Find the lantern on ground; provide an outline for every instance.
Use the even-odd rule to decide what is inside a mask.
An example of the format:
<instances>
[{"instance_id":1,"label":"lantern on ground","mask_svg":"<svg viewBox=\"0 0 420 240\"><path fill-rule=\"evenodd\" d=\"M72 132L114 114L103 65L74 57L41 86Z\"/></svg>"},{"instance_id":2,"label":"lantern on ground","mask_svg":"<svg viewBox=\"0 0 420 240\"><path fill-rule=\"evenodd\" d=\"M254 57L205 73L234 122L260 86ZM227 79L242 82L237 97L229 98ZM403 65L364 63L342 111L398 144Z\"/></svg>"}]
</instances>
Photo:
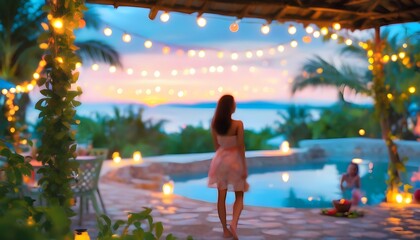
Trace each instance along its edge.
<instances>
[{"instance_id":1,"label":"lantern on ground","mask_svg":"<svg viewBox=\"0 0 420 240\"><path fill-rule=\"evenodd\" d=\"M283 141L280 146L280 148L281 152L282 152L286 153L290 151L290 145L288 141Z\"/></svg>"},{"instance_id":2,"label":"lantern on ground","mask_svg":"<svg viewBox=\"0 0 420 240\"><path fill-rule=\"evenodd\" d=\"M133 160L137 162L140 162L142 160L142 156L140 151L137 151L133 153Z\"/></svg>"},{"instance_id":3,"label":"lantern on ground","mask_svg":"<svg viewBox=\"0 0 420 240\"><path fill-rule=\"evenodd\" d=\"M163 195L169 195L173 193L174 189L174 182L172 181L168 181L170 182L165 182L167 183L163 184L162 189L163 193L165 194Z\"/></svg>"}]
</instances>

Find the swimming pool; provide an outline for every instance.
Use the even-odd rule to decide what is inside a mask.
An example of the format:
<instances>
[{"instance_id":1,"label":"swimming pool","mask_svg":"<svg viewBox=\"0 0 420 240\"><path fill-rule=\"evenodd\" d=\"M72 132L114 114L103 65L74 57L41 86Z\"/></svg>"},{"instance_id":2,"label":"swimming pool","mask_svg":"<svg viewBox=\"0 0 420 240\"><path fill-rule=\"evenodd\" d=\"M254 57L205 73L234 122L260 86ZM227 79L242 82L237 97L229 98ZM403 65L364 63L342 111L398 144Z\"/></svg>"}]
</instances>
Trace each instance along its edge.
<instances>
[{"instance_id":1,"label":"swimming pool","mask_svg":"<svg viewBox=\"0 0 420 240\"><path fill-rule=\"evenodd\" d=\"M248 180L250 184L250 189L245 195L245 205L269 207L323 208L331 207L331 201L334 199L339 199L343 197L342 193L339 187L341 175L347 170L348 162L328 160L324 163L308 163L292 164L266 167L250 168ZM359 172L361 179L361 189L367 199L366 205L374 205L383 201L385 196L387 172L388 163L380 162L375 162L371 164L371 171L369 165L370 161L364 160L359 166ZM180 195L193 199L211 202L216 202L217 198L217 189L207 188L207 173L197 173L195 174L171 175L172 180L175 182L174 193ZM401 176L404 183L410 183L410 178L413 172L417 171L419 167L408 166L406 172ZM234 199L234 193L229 193L227 199L227 203L233 203Z\"/></svg>"}]
</instances>

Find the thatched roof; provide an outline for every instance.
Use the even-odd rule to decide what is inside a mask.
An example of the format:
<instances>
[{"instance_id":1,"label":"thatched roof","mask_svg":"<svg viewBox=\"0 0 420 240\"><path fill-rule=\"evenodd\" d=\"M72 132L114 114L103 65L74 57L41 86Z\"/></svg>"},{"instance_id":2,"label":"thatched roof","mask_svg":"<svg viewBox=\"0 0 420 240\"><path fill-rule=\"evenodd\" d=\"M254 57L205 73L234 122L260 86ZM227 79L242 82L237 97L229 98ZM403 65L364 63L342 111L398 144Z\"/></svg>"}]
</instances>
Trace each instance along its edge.
<instances>
[{"instance_id":1,"label":"thatched roof","mask_svg":"<svg viewBox=\"0 0 420 240\"><path fill-rule=\"evenodd\" d=\"M420 21L420 0L87 0L87 2L92 3L112 5L116 7L123 6L130 6L150 9L149 18L154 19L159 11L177 12L189 14L196 13L200 14L207 13L216 14L235 17L239 19L246 18L255 18L264 19L269 22L274 21L282 22L289 21L294 21L306 24L315 24L319 26L330 26L332 22L336 22L340 23L342 27L353 30L358 29L367 29L391 24Z\"/></svg>"}]
</instances>

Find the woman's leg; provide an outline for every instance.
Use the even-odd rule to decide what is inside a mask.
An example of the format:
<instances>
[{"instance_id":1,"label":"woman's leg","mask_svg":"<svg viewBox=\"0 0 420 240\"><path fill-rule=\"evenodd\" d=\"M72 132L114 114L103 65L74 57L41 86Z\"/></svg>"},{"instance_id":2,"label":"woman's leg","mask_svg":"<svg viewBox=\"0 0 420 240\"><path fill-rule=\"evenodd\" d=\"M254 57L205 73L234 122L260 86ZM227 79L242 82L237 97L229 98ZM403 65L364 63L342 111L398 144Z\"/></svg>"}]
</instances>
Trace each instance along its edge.
<instances>
[{"instance_id":1,"label":"woman's leg","mask_svg":"<svg viewBox=\"0 0 420 240\"><path fill-rule=\"evenodd\" d=\"M234 239L238 239L236 232L237 227L239 218L241 213L243 209L243 202L244 192L242 191L235 191L235 200L233 208L233 213L231 225L231 229Z\"/></svg>"},{"instance_id":2,"label":"woman's leg","mask_svg":"<svg viewBox=\"0 0 420 240\"><path fill-rule=\"evenodd\" d=\"M226 202L227 189L222 190L218 189L218 200L217 205L218 215L223 228L223 236L226 237L231 237L232 235L227 227L226 220L226 207L225 200Z\"/></svg>"}]
</instances>

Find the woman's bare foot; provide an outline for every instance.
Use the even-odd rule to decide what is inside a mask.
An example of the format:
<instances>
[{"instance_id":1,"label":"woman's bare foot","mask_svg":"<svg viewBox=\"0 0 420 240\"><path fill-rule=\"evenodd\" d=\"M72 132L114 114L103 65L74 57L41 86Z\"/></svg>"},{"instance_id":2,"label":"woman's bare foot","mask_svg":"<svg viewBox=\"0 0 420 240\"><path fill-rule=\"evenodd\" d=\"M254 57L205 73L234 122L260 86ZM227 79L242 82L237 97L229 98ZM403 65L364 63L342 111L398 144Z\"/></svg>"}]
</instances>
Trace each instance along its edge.
<instances>
[{"instance_id":1,"label":"woman's bare foot","mask_svg":"<svg viewBox=\"0 0 420 240\"><path fill-rule=\"evenodd\" d=\"M232 233L232 236L234 240L238 240L238 237L236 231L236 227L232 226L234 225L229 225L230 232Z\"/></svg>"},{"instance_id":2,"label":"woman's bare foot","mask_svg":"<svg viewBox=\"0 0 420 240\"><path fill-rule=\"evenodd\" d=\"M228 228L224 228L223 231L223 238L232 238L233 236L231 232L230 232Z\"/></svg>"}]
</instances>

